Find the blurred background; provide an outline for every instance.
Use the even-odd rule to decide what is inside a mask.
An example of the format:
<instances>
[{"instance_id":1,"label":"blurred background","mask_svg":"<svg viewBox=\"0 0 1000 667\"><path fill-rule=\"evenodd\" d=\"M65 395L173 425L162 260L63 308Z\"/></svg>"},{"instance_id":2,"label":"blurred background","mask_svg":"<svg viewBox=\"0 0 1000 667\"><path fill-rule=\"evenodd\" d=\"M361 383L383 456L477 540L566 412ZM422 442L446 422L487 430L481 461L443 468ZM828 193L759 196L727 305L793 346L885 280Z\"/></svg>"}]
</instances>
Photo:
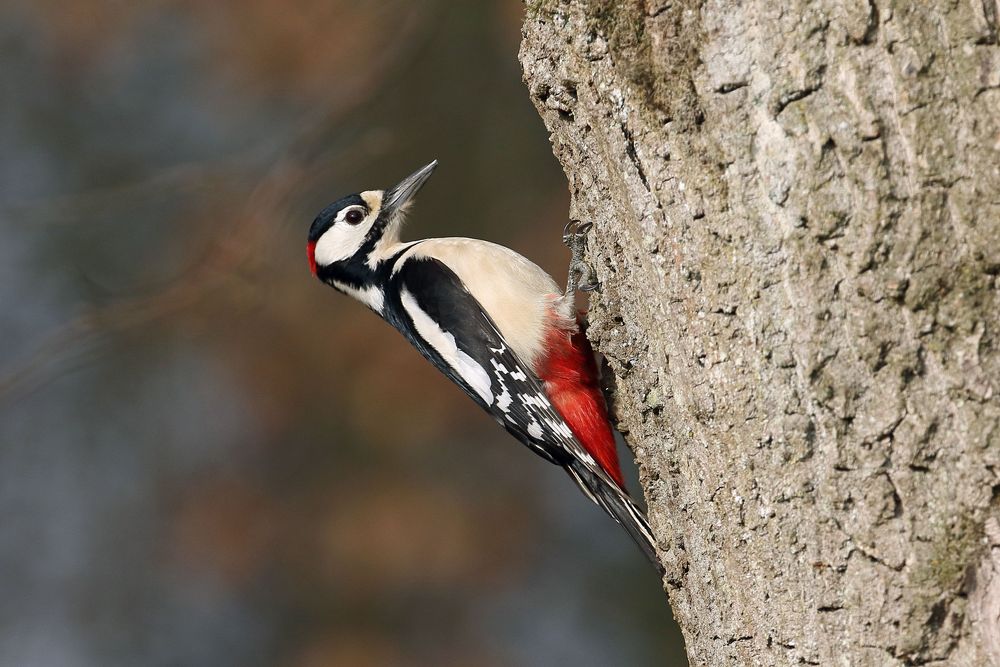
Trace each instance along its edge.
<instances>
[{"instance_id":1,"label":"blurred background","mask_svg":"<svg viewBox=\"0 0 1000 667\"><path fill-rule=\"evenodd\" d=\"M471 235L504 243L528 255L562 279L568 256L559 241L568 206L566 184L523 85L516 57L523 6L514 0L349 2L344 0L158 0L3 0L0 4L0 498L0 666L34 667L120 666L684 665L683 648L657 577L625 535L573 488L568 478L512 440L374 315L309 276L304 237L315 212L343 194L389 185L434 157L442 162L409 220L408 236Z\"/></svg>"}]
</instances>

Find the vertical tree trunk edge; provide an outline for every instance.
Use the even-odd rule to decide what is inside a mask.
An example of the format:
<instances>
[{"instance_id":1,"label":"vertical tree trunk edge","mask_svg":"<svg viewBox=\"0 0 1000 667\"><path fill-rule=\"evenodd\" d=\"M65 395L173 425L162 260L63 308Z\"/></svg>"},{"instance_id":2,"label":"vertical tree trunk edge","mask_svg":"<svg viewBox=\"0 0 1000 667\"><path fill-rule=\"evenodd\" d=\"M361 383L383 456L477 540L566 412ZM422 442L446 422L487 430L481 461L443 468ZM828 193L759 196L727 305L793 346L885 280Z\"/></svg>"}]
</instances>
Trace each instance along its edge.
<instances>
[{"instance_id":1,"label":"vertical tree trunk edge","mask_svg":"<svg viewBox=\"0 0 1000 667\"><path fill-rule=\"evenodd\" d=\"M592 301L588 334L615 374L615 415L637 458L649 513L667 572L664 582L693 664L1000 665L1000 152L1000 55L997 1L767 0L528 0L520 58L529 93L549 131L572 194L570 217L594 223L590 257L603 287Z\"/></svg>"}]
</instances>

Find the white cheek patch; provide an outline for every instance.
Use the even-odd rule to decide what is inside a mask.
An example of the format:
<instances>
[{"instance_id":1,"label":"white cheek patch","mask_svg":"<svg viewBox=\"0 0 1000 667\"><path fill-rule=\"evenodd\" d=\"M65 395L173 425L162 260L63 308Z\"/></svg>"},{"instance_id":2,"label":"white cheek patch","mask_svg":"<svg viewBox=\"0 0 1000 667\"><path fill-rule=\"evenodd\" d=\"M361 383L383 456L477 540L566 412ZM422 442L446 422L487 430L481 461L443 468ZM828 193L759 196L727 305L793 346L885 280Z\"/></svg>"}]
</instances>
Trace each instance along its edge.
<instances>
[{"instance_id":1,"label":"white cheek patch","mask_svg":"<svg viewBox=\"0 0 1000 667\"><path fill-rule=\"evenodd\" d=\"M364 210L361 206L351 206L340 211L335 222L318 240L314 254L317 265L322 266L349 259L357 255L380 212L382 192L378 191L367 191L360 194L368 209L366 218L357 225L351 225L345 222L345 215L353 208Z\"/></svg>"},{"instance_id":2,"label":"white cheek patch","mask_svg":"<svg viewBox=\"0 0 1000 667\"><path fill-rule=\"evenodd\" d=\"M371 226L369 222L365 221L360 224L352 226L338 221L320 237L316 245L314 257L318 266L325 266L348 259L355 255L361 247Z\"/></svg>"},{"instance_id":3,"label":"white cheek patch","mask_svg":"<svg viewBox=\"0 0 1000 667\"><path fill-rule=\"evenodd\" d=\"M404 309L412 320L417 333L433 347L443 359L482 399L488 405L492 405L494 397L491 391L491 380L486 370L467 354L458 348L454 336L450 333L443 331L440 327L419 305L411 293L404 288L401 293L401 302Z\"/></svg>"},{"instance_id":4,"label":"white cheek patch","mask_svg":"<svg viewBox=\"0 0 1000 667\"><path fill-rule=\"evenodd\" d=\"M361 289L352 286L338 281L333 281L333 286L338 290L348 295L364 304L377 313L381 315L383 311L384 301L384 293L379 287L371 286Z\"/></svg>"}]
</instances>

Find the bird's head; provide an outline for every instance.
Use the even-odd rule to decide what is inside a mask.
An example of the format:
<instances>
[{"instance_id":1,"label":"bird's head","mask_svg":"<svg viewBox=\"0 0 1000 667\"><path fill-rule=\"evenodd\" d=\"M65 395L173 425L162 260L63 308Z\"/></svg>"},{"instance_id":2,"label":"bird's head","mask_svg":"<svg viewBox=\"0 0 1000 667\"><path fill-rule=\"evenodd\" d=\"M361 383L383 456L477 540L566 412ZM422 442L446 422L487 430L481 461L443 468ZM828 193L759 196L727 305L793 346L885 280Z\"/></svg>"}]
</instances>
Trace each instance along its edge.
<instances>
[{"instance_id":1,"label":"bird's head","mask_svg":"<svg viewBox=\"0 0 1000 667\"><path fill-rule=\"evenodd\" d=\"M428 179L438 164L435 160L402 180L398 185L388 190L372 190L346 196L324 208L313 222L309 232L307 250L311 271L322 279L324 270L339 263L361 262L373 269L383 255L381 251L396 244L403 215L416 194Z\"/></svg>"}]
</instances>

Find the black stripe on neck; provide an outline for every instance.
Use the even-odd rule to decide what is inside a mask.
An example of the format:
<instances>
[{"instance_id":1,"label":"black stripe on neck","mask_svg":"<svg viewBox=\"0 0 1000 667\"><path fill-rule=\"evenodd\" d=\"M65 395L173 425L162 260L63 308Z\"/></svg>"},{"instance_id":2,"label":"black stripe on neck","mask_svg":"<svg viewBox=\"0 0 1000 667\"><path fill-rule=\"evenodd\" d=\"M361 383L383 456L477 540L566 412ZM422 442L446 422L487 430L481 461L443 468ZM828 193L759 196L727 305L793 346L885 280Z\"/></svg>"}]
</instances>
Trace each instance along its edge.
<instances>
[{"instance_id":1,"label":"black stripe on neck","mask_svg":"<svg viewBox=\"0 0 1000 667\"><path fill-rule=\"evenodd\" d=\"M358 289L374 285L383 285L389 278L395 264L403 254L423 241L405 244L401 249L379 262L374 269L368 264L368 257L375 248L375 243L369 244L367 240L360 250L350 258L317 268L317 276L323 281L331 285L333 281Z\"/></svg>"}]
</instances>

